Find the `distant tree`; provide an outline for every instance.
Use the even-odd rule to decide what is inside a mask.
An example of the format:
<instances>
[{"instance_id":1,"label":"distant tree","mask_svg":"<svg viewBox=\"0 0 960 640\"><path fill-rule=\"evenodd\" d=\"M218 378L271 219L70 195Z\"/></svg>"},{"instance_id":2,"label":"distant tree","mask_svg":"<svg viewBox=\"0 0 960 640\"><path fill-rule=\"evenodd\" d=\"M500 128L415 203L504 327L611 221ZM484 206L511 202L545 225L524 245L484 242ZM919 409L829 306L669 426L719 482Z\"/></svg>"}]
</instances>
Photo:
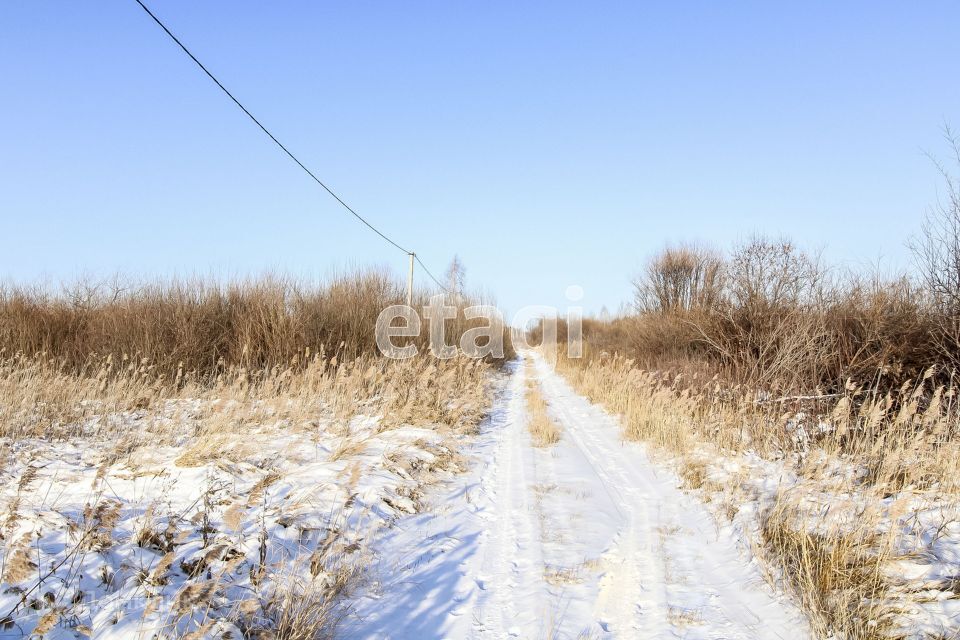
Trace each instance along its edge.
<instances>
[{"instance_id":1,"label":"distant tree","mask_svg":"<svg viewBox=\"0 0 960 640\"><path fill-rule=\"evenodd\" d=\"M456 254L455 254L446 271L447 290L457 299L462 298L464 292L466 272L465 266Z\"/></svg>"},{"instance_id":2,"label":"distant tree","mask_svg":"<svg viewBox=\"0 0 960 640\"><path fill-rule=\"evenodd\" d=\"M737 246L731 256L726 272L727 287L732 303L738 308L757 315L763 315L774 309L788 309L811 300L821 279L821 274L817 259L807 254L787 239L772 239L761 236L755 236L748 241Z\"/></svg>"},{"instance_id":3,"label":"distant tree","mask_svg":"<svg viewBox=\"0 0 960 640\"><path fill-rule=\"evenodd\" d=\"M945 180L946 193L928 213L923 224L921 236L910 243L921 277L933 304L937 321L937 340L941 350L956 368L960 365L960 180L937 158L930 156ZM960 168L960 135L955 134L948 126L943 130L952 156L951 160Z\"/></svg>"},{"instance_id":4,"label":"distant tree","mask_svg":"<svg viewBox=\"0 0 960 640\"><path fill-rule=\"evenodd\" d=\"M663 249L649 261L643 273L634 280L635 303L637 310L664 313L714 307L720 295L723 271L723 260L714 250L695 245L685 245Z\"/></svg>"}]
</instances>

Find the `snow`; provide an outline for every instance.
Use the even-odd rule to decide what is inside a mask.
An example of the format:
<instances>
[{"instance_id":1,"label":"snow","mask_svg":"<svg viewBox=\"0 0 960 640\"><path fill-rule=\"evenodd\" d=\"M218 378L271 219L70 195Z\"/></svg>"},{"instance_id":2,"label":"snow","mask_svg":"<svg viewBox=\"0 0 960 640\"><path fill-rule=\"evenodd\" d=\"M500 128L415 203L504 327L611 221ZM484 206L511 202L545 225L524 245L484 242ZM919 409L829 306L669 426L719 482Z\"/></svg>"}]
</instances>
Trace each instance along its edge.
<instances>
[{"instance_id":1,"label":"snow","mask_svg":"<svg viewBox=\"0 0 960 640\"><path fill-rule=\"evenodd\" d=\"M307 430L277 424L252 427L245 435L227 434L209 462L185 463L185 445L146 447L115 460L112 443L88 439L65 442L23 440L6 444L0 501L5 513L0 540L4 584L0 596L0 619L12 612L0 629L0 638L26 638L50 614L58 621L46 637L114 639L181 637L194 632L196 638L242 637L234 623L238 606L256 608L276 590L335 580L338 568L355 564L371 531L400 516L416 511L420 486L432 480L431 465L456 466L444 438L437 429L406 426L381 431L377 417L356 416L345 431L342 424L324 423ZM24 541L29 570L22 576L11 571L18 541ZM210 595L193 606L183 606L191 583L211 587ZM346 431L358 446L346 455L336 455ZM218 455L235 446L247 447L241 460ZM132 432L147 429L131 415L110 418L129 420Z\"/></svg>"},{"instance_id":2,"label":"snow","mask_svg":"<svg viewBox=\"0 0 960 640\"><path fill-rule=\"evenodd\" d=\"M433 495L427 512L401 520L377 536L371 547L378 560L371 568L375 583L355 602L355 613L347 627L347 637L366 638L676 638L774 639L810 636L804 617L787 597L774 593L763 579L759 567L729 525L720 525L697 499L679 489L676 475L653 464L641 444L621 442L618 421L574 392L538 354L528 353L535 364L533 375L562 431L561 441L550 448L534 449L526 427L525 388L527 371L521 364L512 365L509 381L498 395L492 415L471 448L473 466Z\"/></svg>"}]
</instances>

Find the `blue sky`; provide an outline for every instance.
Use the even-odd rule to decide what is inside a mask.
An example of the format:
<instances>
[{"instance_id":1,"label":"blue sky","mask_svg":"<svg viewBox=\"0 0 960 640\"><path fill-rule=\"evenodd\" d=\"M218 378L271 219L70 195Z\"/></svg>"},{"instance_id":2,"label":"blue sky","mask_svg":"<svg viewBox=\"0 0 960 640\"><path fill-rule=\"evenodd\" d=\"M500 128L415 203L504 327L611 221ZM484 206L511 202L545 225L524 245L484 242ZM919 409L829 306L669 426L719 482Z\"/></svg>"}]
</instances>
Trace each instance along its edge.
<instances>
[{"instance_id":1,"label":"blue sky","mask_svg":"<svg viewBox=\"0 0 960 640\"><path fill-rule=\"evenodd\" d=\"M923 151L942 152L940 129L946 120L960 127L959 2L422 3L197 2L153 0L152 9L275 134L355 208L441 273L455 252L467 266L468 284L491 292L509 311L530 303L563 305L567 285L582 285L587 309L615 308L630 296L629 277L663 243L697 239L724 247L755 232L789 236L840 264L908 268L910 259L904 244L937 194L939 178ZM269 270L316 276L353 264L386 265L402 273L405 257L349 217L239 112L131 0L91 2L0 2L0 119L4 124L0 166L0 217L4 237L0 276L21 281L121 273L249 275Z\"/></svg>"}]
</instances>

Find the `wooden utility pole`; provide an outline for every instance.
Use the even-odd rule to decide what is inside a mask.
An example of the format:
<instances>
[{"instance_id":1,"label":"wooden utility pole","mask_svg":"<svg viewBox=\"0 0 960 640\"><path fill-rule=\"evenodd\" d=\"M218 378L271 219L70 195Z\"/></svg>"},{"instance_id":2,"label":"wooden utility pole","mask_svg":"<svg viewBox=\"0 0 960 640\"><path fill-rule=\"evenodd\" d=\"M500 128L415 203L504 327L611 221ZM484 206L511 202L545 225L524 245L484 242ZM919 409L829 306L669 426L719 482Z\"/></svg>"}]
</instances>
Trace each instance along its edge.
<instances>
[{"instance_id":1,"label":"wooden utility pole","mask_svg":"<svg viewBox=\"0 0 960 640\"><path fill-rule=\"evenodd\" d=\"M413 281L414 267L415 253L411 252L409 254L409 266L407 286L407 306L412 308L413 296Z\"/></svg>"}]
</instances>

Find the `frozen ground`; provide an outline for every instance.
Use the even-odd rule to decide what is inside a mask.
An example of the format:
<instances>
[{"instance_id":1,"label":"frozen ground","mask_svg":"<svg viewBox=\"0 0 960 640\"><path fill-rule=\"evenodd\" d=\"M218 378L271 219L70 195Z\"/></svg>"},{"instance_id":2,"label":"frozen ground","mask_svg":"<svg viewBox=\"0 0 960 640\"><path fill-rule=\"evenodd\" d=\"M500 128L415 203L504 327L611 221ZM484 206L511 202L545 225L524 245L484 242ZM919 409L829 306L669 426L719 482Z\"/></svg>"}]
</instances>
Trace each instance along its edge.
<instances>
[{"instance_id":1,"label":"frozen ground","mask_svg":"<svg viewBox=\"0 0 960 640\"><path fill-rule=\"evenodd\" d=\"M635 638L798 639L810 635L803 615L783 596L773 593L761 577L759 567L728 525L720 525L696 499L677 488L677 476L652 464L642 445L622 442L617 421L573 391L539 356L528 354L534 361L533 374L562 432L561 442L548 448L534 449L527 429L524 391L528 369L514 365L509 382L496 399L495 410L472 448L473 467L431 494L428 509L382 530L373 543L372 581L343 631L351 638Z\"/></svg>"},{"instance_id":2,"label":"frozen ground","mask_svg":"<svg viewBox=\"0 0 960 640\"><path fill-rule=\"evenodd\" d=\"M127 454L121 444L81 438L72 443L30 439L1 444L0 487L0 638L32 637L111 640L146 638L218 639L275 636L256 633L285 623L303 628L296 614L329 623L343 611L327 594L335 593L337 581L351 581L370 532L402 515L416 512L420 488L458 466L439 429L405 426L382 430L376 417L356 417L349 424L323 423L301 428L285 424L268 424L198 441L187 437L179 446L141 447ZM184 413L203 415L212 408L189 402L170 404L167 411L181 421ZM123 415L131 432L150 432L143 415Z\"/></svg>"}]
</instances>

